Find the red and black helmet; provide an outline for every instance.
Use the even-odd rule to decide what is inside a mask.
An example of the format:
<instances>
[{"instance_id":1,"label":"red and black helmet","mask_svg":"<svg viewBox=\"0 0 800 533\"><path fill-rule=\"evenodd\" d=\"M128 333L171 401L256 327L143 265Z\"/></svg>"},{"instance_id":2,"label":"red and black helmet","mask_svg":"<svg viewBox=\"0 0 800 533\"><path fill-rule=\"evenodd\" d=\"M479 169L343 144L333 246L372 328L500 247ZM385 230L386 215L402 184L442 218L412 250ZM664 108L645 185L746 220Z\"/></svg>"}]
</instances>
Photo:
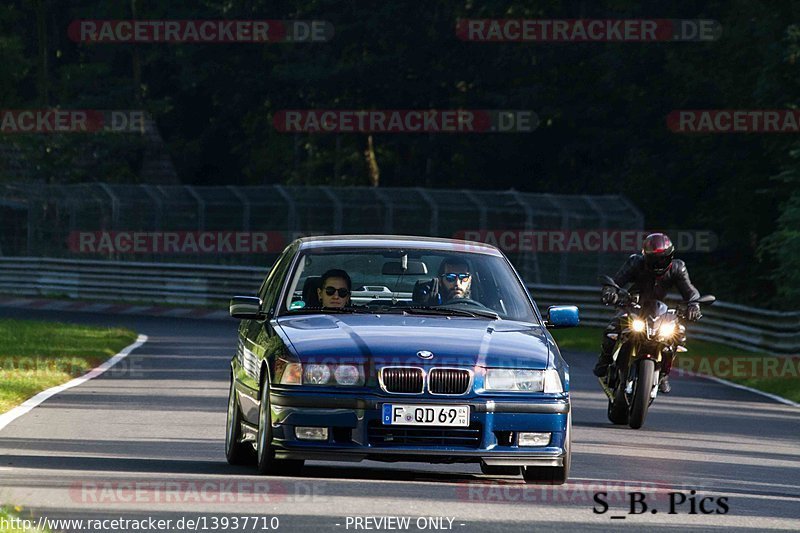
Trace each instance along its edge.
<instances>
[{"instance_id":1,"label":"red and black helmet","mask_svg":"<svg viewBox=\"0 0 800 533\"><path fill-rule=\"evenodd\" d=\"M649 270L658 275L664 274L669 268L673 260L675 248L668 236L662 233L654 233L649 235L644 239L642 247L642 253L644 257L645 267Z\"/></svg>"}]
</instances>

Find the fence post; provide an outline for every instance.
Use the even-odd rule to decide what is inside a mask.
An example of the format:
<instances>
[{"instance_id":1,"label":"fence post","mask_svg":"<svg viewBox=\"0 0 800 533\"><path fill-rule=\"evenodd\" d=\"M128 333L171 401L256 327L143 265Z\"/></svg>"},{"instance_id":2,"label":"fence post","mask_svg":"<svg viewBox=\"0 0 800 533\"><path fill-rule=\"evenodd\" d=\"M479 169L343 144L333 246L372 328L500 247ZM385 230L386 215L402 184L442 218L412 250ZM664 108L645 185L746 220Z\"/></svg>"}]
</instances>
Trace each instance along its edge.
<instances>
[{"instance_id":1,"label":"fence post","mask_svg":"<svg viewBox=\"0 0 800 533\"><path fill-rule=\"evenodd\" d=\"M439 207L428 192L424 188L418 187L414 188L423 198L427 202L431 209L430 236L439 236Z\"/></svg>"},{"instance_id":2,"label":"fence post","mask_svg":"<svg viewBox=\"0 0 800 533\"><path fill-rule=\"evenodd\" d=\"M237 198L243 204L242 225L242 231L250 231L250 226L251 204L248 198L240 191L238 187L232 185L226 186Z\"/></svg>"},{"instance_id":3,"label":"fence post","mask_svg":"<svg viewBox=\"0 0 800 533\"><path fill-rule=\"evenodd\" d=\"M119 199L108 184L100 182L96 184L109 196L111 200L112 210L112 230L118 230L119 220Z\"/></svg>"},{"instance_id":4,"label":"fence post","mask_svg":"<svg viewBox=\"0 0 800 533\"><path fill-rule=\"evenodd\" d=\"M203 199L191 185L185 185L184 187L190 194L194 198L197 203L198 215L198 231L205 231L205 207L206 205Z\"/></svg>"}]
</instances>

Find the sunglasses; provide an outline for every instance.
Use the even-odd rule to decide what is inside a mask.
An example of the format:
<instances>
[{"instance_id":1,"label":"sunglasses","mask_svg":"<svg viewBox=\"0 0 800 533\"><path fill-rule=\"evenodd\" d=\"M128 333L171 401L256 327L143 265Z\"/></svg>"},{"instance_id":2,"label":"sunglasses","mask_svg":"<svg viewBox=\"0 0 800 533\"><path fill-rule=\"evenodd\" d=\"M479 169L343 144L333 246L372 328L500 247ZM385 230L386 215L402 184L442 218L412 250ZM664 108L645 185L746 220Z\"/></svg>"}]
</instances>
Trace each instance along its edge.
<instances>
[{"instance_id":1,"label":"sunglasses","mask_svg":"<svg viewBox=\"0 0 800 533\"><path fill-rule=\"evenodd\" d=\"M450 283L455 283L456 280L465 281L471 277L471 273L446 273L442 275L443 279Z\"/></svg>"},{"instance_id":2,"label":"sunglasses","mask_svg":"<svg viewBox=\"0 0 800 533\"><path fill-rule=\"evenodd\" d=\"M331 286L329 286L324 289L326 294L329 296L333 296L334 294L338 292L339 297L344 298L350 294L350 290L346 288L341 288L337 289Z\"/></svg>"}]
</instances>

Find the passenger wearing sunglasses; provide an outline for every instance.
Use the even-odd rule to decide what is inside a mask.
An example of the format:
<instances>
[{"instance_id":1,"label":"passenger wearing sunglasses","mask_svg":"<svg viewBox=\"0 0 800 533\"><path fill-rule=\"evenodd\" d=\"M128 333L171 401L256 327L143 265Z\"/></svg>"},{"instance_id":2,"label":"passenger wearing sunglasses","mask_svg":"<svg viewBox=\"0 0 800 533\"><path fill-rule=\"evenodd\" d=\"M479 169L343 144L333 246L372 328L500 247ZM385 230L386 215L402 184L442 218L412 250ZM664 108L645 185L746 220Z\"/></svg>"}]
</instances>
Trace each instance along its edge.
<instances>
[{"instance_id":1,"label":"passenger wearing sunglasses","mask_svg":"<svg viewBox=\"0 0 800 533\"><path fill-rule=\"evenodd\" d=\"M322 307L333 308L342 308L350 305L351 279L345 271L340 269L330 269L321 276L321 284L319 289L317 289L317 294Z\"/></svg>"},{"instance_id":2,"label":"passenger wearing sunglasses","mask_svg":"<svg viewBox=\"0 0 800 533\"><path fill-rule=\"evenodd\" d=\"M450 257L443 260L439 268L440 291L442 303L445 303L451 300L465 298L470 298L472 279L468 263L464 260L457 257Z\"/></svg>"}]
</instances>

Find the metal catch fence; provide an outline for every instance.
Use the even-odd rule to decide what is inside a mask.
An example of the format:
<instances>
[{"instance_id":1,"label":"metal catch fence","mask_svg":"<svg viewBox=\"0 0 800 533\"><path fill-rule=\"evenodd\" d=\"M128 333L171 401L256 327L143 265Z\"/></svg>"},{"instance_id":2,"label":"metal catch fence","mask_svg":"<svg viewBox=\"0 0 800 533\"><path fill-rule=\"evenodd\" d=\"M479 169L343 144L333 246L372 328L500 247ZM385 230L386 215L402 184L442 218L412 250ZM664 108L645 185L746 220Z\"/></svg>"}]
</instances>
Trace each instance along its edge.
<instances>
[{"instance_id":1,"label":"metal catch fence","mask_svg":"<svg viewBox=\"0 0 800 533\"><path fill-rule=\"evenodd\" d=\"M226 307L230 296L255 294L269 268L233 266L174 264L20 257L16 258L0 258L0 293L32 297L61 297L103 301L157 303ZM722 302L704 309L704 319L687 327L694 338L722 342L733 346L770 353L796 354L800 349L800 312L777 312ZM542 311L553 304L575 304L580 308L581 325L604 326L612 316L612 310L599 302L599 288L592 286L568 286L545 284L529 284L528 288Z\"/></svg>"}]
</instances>

